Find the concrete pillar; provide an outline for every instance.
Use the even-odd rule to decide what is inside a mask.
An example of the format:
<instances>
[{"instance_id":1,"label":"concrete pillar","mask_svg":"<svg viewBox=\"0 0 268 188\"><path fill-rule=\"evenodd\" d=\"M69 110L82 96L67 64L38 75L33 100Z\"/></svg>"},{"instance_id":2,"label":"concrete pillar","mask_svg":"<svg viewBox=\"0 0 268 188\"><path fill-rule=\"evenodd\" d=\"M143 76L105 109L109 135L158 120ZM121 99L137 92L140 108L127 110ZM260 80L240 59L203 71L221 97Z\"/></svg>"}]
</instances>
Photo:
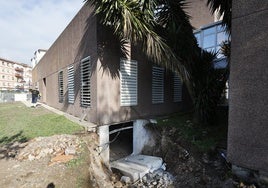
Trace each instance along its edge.
<instances>
[{"instance_id":1,"label":"concrete pillar","mask_svg":"<svg viewBox=\"0 0 268 188\"><path fill-rule=\"evenodd\" d=\"M102 159L105 165L109 166L109 150L110 152L109 145L109 125L104 125L106 126L102 126L98 127L99 140L99 144L100 156Z\"/></svg>"},{"instance_id":2,"label":"concrete pillar","mask_svg":"<svg viewBox=\"0 0 268 188\"><path fill-rule=\"evenodd\" d=\"M150 135L146 130L144 126L150 122L146 120L144 120L138 119L140 120L135 120L133 123L133 151L132 155L136 155L141 153L143 149L144 146L149 142L150 136Z\"/></svg>"}]
</instances>

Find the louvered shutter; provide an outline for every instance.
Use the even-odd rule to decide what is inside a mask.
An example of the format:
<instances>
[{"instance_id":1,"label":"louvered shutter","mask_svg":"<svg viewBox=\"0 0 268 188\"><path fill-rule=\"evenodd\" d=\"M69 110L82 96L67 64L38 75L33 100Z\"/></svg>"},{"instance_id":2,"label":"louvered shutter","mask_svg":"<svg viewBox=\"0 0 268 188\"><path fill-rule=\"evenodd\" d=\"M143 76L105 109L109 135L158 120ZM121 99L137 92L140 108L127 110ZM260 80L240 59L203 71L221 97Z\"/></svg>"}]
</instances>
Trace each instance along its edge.
<instances>
[{"instance_id":1,"label":"louvered shutter","mask_svg":"<svg viewBox=\"0 0 268 188\"><path fill-rule=\"evenodd\" d=\"M174 93L173 92L174 96L174 102L181 102L182 100L182 82L180 78L177 74L174 73L173 75L173 79Z\"/></svg>"},{"instance_id":2,"label":"louvered shutter","mask_svg":"<svg viewBox=\"0 0 268 188\"><path fill-rule=\"evenodd\" d=\"M64 94L62 93L64 93L63 88L63 71L60 71L58 74L58 98L60 103L64 102L63 101Z\"/></svg>"},{"instance_id":3,"label":"louvered shutter","mask_svg":"<svg viewBox=\"0 0 268 188\"><path fill-rule=\"evenodd\" d=\"M74 103L74 94L75 96L74 91L74 65L70 65L68 68L68 102L70 103Z\"/></svg>"},{"instance_id":4,"label":"louvered shutter","mask_svg":"<svg viewBox=\"0 0 268 188\"><path fill-rule=\"evenodd\" d=\"M138 73L137 61L121 59L120 64L120 72L121 76L120 83L120 89L121 93L120 94L120 98L121 106L130 106L137 105L137 71Z\"/></svg>"},{"instance_id":5,"label":"louvered shutter","mask_svg":"<svg viewBox=\"0 0 268 188\"><path fill-rule=\"evenodd\" d=\"M163 103L164 101L164 68L153 66L152 71L152 103L155 104Z\"/></svg>"},{"instance_id":6,"label":"louvered shutter","mask_svg":"<svg viewBox=\"0 0 268 188\"><path fill-rule=\"evenodd\" d=\"M80 98L80 103L82 107L90 107L91 103L91 97L90 86L91 68L90 57L87 57L82 60L80 65L81 71L80 69L81 83L81 88L80 93L81 91Z\"/></svg>"}]
</instances>

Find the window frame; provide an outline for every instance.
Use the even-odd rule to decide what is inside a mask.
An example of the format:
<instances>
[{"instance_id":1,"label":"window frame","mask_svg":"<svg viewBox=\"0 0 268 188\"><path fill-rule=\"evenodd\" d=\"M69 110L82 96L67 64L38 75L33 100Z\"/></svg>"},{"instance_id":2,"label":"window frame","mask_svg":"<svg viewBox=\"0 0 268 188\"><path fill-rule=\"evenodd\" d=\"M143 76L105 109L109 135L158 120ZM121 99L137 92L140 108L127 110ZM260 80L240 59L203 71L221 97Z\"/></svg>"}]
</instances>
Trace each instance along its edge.
<instances>
[{"instance_id":1,"label":"window frame","mask_svg":"<svg viewBox=\"0 0 268 188\"><path fill-rule=\"evenodd\" d=\"M200 29L195 31L194 34L197 40L199 47L200 47L205 50L210 52L211 51L218 52L220 48L220 46L222 42L226 40L228 40L228 35L225 31L224 27L222 26L220 22L215 24L214 24ZM205 49L204 45L205 37L209 37L210 36L214 39L213 44L214 42L213 46L207 46ZM222 58L224 57L223 54L219 53L217 54L217 58ZM220 35L221 33L225 34L225 37L218 37L219 33ZM207 32L211 30L212 31L213 29L213 32ZM220 42L220 40L217 40L223 38ZM224 40L224 38L226 39Z\"/></svg>"}]
</instances>

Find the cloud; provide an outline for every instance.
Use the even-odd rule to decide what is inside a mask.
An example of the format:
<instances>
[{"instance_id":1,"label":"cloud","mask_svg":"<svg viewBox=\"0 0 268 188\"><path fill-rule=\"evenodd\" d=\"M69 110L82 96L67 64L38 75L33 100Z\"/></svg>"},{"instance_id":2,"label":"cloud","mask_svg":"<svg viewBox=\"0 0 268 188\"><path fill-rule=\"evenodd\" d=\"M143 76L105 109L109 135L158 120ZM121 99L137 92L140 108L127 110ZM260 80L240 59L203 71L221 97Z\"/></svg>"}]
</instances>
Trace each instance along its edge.
<instances>
[{"instance_id":1,"label":"cloud","mask_svg":"<svg viewBox=\"0 0 268 188\"><path fill-rule=\"evenodd\" d=\"M53 43L69 23L83 5L83 0L34 0L11 0L7 1L0 1L0 5L1 9L0 14L0 23L1 27L0 32L0 57L10 60L22 63L30 64L30 60L33 56L35 51L38 49L48 49Z\"/></svg>"}]
</instances>

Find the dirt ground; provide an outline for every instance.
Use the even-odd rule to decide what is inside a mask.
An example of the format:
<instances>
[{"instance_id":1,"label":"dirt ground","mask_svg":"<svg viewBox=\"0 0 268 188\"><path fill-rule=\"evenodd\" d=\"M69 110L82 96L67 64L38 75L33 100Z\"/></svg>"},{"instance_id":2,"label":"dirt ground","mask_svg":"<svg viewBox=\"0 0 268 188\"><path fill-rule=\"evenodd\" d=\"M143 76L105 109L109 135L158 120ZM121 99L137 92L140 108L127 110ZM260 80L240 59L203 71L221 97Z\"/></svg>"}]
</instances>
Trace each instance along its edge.
<instances>
[{"instance_id":1,"label":"dirt ground","mask_svg":"<svg viewBox=\"0 0 268 188\"><path fill-rule=\"evenodd\" d=\"M116 176L107 170L102 164L96 149L98 137L94 132L88 134L83 134L78 136L81 141L81 148L74 156L73 160L66 162L51 162L55 156L51 155L44 156L39 159L29 160L18 160L17 156L28 147L27 144L22 148L16 147L17 152L11 151L3 153L3 145L0 149L0 188L51 188L55 187L60 188L93 188L97 187L101 188L118 187L135 187L130 185L126 186L119 182ZM233 181L224 160L216 154L198 154L188 145L180 140L173 140L169 134L172 134L172 129L163 134L160 144L154 152L155 156L161 156L166 163L167 169L175 178L174 187L205 188L217 188L248 187Z\"/></svg>"},{"instance_id":2,"label":"dirt ground","mask_svg":"<svg viewBox=\"0 0 268 188\"><path fill-rule=\"evenodd\" d=\"M80 180L82 181L87 176L85 172L89 169L80 169L80 173L78 173L71 168L68 168L65 164L61 163L50 166L48 165L50 161L50 157L46 157L38 160L30 161L18 161L14 159L1 159L0 162L1 169L0 170L1 181L0 182L0 187L12 188L19 187L23 188L36 187L48 187L49 184L53 184L57 187L68 188L77 187L80 183L77 177L84 178Z\"/></svg>"},{"instance_id":3,"label":"dirt ground","mask_svg":"<svg viewBox=\"0 0 268 188\"><path fill-rule=\"evenodd\" d=\"M95 149L97 136L93 133L87 135L79 136L82 141L82 149L75 155L73 160L66 162L61 161L55 162L51 162L54 156L48 155L39 159L29 160L19 160L15 157L22 151L27 150L27 145L23 148L16 148L16 155L5 155L0 152L2 157L0 159L0 187L7 188L51 188L55 187L60 188L74 188L78 187L85 188L102 187L102 185L106 187L113 187L107 175L104 171ZM4 151L2 147L0 151Z\"/></svg>"}]
</instances>

